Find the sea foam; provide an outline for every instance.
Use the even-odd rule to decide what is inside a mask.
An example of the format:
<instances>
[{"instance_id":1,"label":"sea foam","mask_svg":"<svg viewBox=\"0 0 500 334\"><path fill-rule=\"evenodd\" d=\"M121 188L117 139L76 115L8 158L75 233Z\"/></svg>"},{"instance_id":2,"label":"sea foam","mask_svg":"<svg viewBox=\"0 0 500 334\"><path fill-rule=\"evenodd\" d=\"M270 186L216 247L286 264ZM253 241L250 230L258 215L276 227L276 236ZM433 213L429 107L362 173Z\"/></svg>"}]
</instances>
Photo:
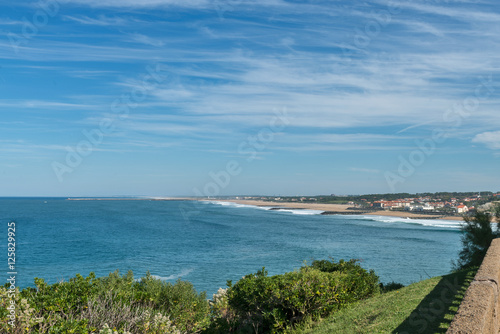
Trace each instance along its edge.
<instances>
[{"instance_id":1,"label":"sea foam","mask_svg":"<svg viewBox=\"0 0 500 334\"><path fill-rule=\"evenodd\" d=\"M424 226L442 228L460 229L464 222L457 220L427 219L417 219L401 217L369 215L343 215L331 215L334 216L340 216L346 219L353 219L386 223L391 224L414 224ZM204 201L205 203L237 208L251 208L264 210L268 210L285 213L289 213L299 215L321 215L324 211L320 210L287 208L276 206L267 206L265 207L231 202L217 201Z\"/></svg>"},{"instance_id":2,"label":"sea foam","mask_svg":"<svg viewBox=\"0 0 500 334\"><path fill-rule=\"evenodd\" d=\"M216 201L205 201L203 202L224 206L238 208L251 208L263 210L270 210L279 212L283 212L301 215L319 215L325 211L320 210L300 209L285 208L277 206L260 206L244 204L236 203L232 202Z\"/></svg>"}]
</instances>

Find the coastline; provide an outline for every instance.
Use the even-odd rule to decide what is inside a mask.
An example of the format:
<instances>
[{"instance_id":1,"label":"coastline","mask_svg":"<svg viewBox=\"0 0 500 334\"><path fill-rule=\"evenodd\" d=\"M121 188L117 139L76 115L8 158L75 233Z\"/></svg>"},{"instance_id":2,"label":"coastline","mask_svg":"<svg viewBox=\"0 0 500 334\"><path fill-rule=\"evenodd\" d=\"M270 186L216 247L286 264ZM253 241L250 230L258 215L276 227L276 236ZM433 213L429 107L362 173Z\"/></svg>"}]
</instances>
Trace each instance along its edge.
<instances>
[{"instance_id":1,"label":"coastline","mask_svg":"<svg viewBox=\"0 0 500 334\"><path fill-rule=\"evenodd\" d=\"M137 201L204 201L229 202L246 205L262 207L300 209L324 211L323 215L331 215L335 214L342 215L364 215L383 216L415 219L438 220L444 220L463 221L463 217L459 216L430 215L426 214L421 214L403 211L376 210L378 211L360 209L358 210L347 209L352 206L345 204L311 203L293 202L274 202L258 200L244 200L222 199L207 199L183 197L153 197L149 198L68 198L65 200L76 201L125 201L123 200Z\"/></svg>"},{"instance_id":2,"label":"coastline","mask_svg":"<svg viewBox=\"0 0 500 334\"><path fill-rule=\"evenodd\" d=\"M460 216L444 216L434 215L418 214L410 212L400 211L394 211L378 210L378 211L348 210L349 205L339 204L310 203L288 202L271 202L256 200L215 200L215 201L236 203L238 204L251 205L263 207L280 207L294 209L301 209L318 210L328 212L325 214L345 214L352 215L356 214L363 215L386 216L415 219L430 219L462 221L464 219Z\"/></svg>"},{"instance_id":3,"label":"coastline","mask_svg":"<svg viewBox=\"0 0 500 334\"><path fill-rule=\"evenodd\" d=\"M100 198L96 197L97 198L91 197L87 198L83 197L69 197L65 200L72 201L178 201L195 200L197 199L185 197L187 198L177 197L146 197L142 198L130 197L131 198L123 197L112 197L108 198L104 197Z\"/></svg>"}]
</instances>

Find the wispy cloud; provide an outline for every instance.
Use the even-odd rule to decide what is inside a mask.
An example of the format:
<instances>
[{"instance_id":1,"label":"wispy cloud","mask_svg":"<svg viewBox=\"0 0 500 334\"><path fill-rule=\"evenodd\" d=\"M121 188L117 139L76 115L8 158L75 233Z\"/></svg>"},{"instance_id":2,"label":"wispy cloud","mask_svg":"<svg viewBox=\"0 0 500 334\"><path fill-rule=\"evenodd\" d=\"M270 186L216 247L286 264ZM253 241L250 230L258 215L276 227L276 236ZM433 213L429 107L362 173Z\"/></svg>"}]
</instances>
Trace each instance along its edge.
<instances>
[{"instance_id":1,"label":"wispy cloud","mask_svg":"<svg viewBox=\"0 0 500 334\"><path fill-rule=\"evenodd\" d=\"M401 2L396 5L406 8L411 9L428 14L439 15L470 22L491 22L498 23L500 20L500 14L495 13L488 11L483 11L475 9L468 7L459 8L452 6L438 6L425 4L421 4L416 2ZM464 1L465 4L470 3L477 4L477 1Z\"/></svg>"},{"instance_id":2,"label":"wispy cloud","mask_svg":"<svg viewBox=\"0 0 500 334\"><path fill-rule=\"evenodd\" d=\"M98 109L99 111L103 107L99 105L85 104L81 104L61 102L55 101L33 100L0 100L0 107L6 108L27 109L34 109L38 110L43 109L52 109L50 110L59 109L69 109L73 110L77 109L92 110Z\"/></svg>"},{"instance_id":3,"label":"wispy cloud","mask_svg":"<svg viewBox=\"0 0 500 334\"><path fill-rule=\"evenodd\" d=\"M82 15L83 16L74 16L66 15L62 17L64 20L68 20L76 22L82 24L86 25L107 26L119 26L131 24L137 22L137 20L133 20L127 19L120 17L111 17L103 15L99 15L95 18L90 17Z\"/></svg>"},{"instance_id":4,"label":"wispy cloud","mask_svg":"<svg viewBox=\"0 0 500 334\"><path fill-rule=\"evenodd\" d=\"M277 155L275 160L298 153L328 157L353 153L360 165L354 169L352 162L339 162L341 171L373 174L384 167L370 164L362 154L373 151L385 157L415 149L415 140L430 137L434 129L445 128L450 132L446 145L435 150L457 157L465 143L470 151L500 147L499 134L490 127L500 122L498 94L489 94L459 125L446 120L446 113L474 95L481 78L492 76L495 91L500 73L497 65L500 61L500 15L494 3L471 1L396 2L403 10L393 14L387 24L378 23L380 30L365 30L378 22L374 14L387 9L388 2L371 0L355 5L347 1L312 1L107 0L65 0L64 11L21 42L16 53L9 38L0 39L1 87L0 108L5 111L0 142L12 155L63 154L62 146L75 145L83 139L82 130L95 130L103 119L116 117L110 106L118 100L130 106L128 117L115 122L115 131L107 135L99 149L111 152L191 152L237 158L238 145L267 128L278 110L287 107L289 122L287 128L275 134L268 153L259 151L259 157ZM22 37L21 16L32 17L34 6L17 6L0 21L1 27ZM162 63L164 80L145 89L144 80L155 74L146 68ZM181 171L183 155L171 162ZM2 138L17 138L25 143L1 142Z\"/></svg>"},{"instance_id":5,"label":"wispy cloud","mask_svg":"<svg viewBox=\"0 0 500 334\"><path fill-rule=\"evenodd\" d=\"M7 25L5 26L14 25L22 25L23 23L22 21L7 19L0 19L0 25Z\"/></svg>"},{"instance_id":6,"label":"wispy cloud","mask_svg":"<svg viewBox=\"0 0 500 334\"><path fill-rule=\"evenodd\" d=\"M67 0L68 2L81 4L96 7L148 7L152 8L157 7L172 6L198 8L213 8L217 5L227 7L232 9L235 6L242 6L269 5L273 6L280 5L288 5L285 1L277 0L251 0L243 2L238 1L233 3L230 1L222 1L219 3L207 0Z\"/></svg>"},{"instance_id":7,"label":"wispy cloud","mask_svg":"<svg viewBox=\"0 0 500 334\"><path fill-rule=\"evenodd\" d=\"M158 47L164 46L165 44L164 42L158 39L155 39L145 35L137 33L135 33L130 35L132 41L137 42L139 43L153 46Z\"/></svg>"},{"instance_id":8,"label":"wispy cloud","mask_svg":"<svg viewBox=\"0 0 500 334\"><path fill-rule=\"evenodd\" d=\"M483 144L492 149L500 149L500 131L494 131L490 132L484 132L476 135L472 140L473 143L479 143Z\"/></svg>"},{"instance_id":9,"label":"wispy cloud","mask_svg":"<svg viewBox=\"0 0 500 334\"><path fill-rule=\"evenodd\" d=\"M197 7L205 7L210 4L208 0L69 0L67 1L76 4L81 4L96 7L147 7L170 6Z\"/></svg>"}]
</instances>

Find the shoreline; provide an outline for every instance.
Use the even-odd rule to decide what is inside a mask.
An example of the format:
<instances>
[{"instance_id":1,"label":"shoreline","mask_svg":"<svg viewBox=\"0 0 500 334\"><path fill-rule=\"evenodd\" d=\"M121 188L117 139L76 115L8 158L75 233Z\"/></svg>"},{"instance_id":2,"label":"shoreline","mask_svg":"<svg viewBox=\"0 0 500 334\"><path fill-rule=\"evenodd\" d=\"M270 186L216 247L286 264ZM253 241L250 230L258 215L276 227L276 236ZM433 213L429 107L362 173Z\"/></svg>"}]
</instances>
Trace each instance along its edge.
<instances>
[{"instance_id":1,"label":"shoreline","mask_svg":"<svg viewBox=\"0 0 500 334\"><path fill-rule=\"evenodd\" d=\"M104 197L100 198L92 198L94 197L86 198L75 197L73 198L69 197L65 200L72 201L178 201L197 200L192 198L163 197L140 198L136 198L132 197L130 198L112 197L108 198Z\"/></svg>"},{"instance_id":2,"label":"shoreline","mask_svg":"<svg viewBox=\"0 0 500 334\"><path fill-rule=\"evenodd\" d=\"M274 202L258 200L245 200L223 199L208 199L183 197L156 197L154 198L66 198L66 200L75 201L124 201L128 200L135 201L202 201L225 202L230 202L238 204L249 205L261 207L314 210L323 211L322 215L365 215L382 216L403 218L433 220L446 220L463 221L463 217L459 216L433 215L425 214L421 214L404 211L374 210L365 210L361 209L357 210L347 209L352 206L345 204L311 203L293 202Z\"/></svg>"},{"instance_id":3,"label":"shoreline","mask_svg":"<svg viewBox=\"0 0 500 334\"><path fill-rule=\"evenodd\" d=\"M401 211L388 211L384 210L370 211L359 209L361 210L347 210L351 206L344 204L334 204L312 203L286 202L271 202L256 200L214 200L212 201L225 202L230 202L238 204L251 205L263 207L270 207L296 209L304 209L324 211L325 215L331 214L346 215L365 215L384 216L414 219L443 220L447 220L464 221L461 216L430 215Z\"/></svg>"}]
</instances>

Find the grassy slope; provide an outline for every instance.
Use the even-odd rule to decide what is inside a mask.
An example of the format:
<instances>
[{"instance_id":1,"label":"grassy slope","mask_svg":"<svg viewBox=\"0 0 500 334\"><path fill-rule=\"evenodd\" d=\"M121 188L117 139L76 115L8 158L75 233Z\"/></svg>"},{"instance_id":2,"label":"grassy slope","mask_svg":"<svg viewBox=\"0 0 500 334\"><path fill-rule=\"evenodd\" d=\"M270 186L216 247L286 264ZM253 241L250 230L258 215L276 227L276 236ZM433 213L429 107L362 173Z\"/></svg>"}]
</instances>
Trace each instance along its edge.
<instances>
[{"instance_id":1,"label":"grassy slope","mask_svg":"<svg viewBox=\"0 0 500 334\"><path fill-rule=\"evenodd\" d=\"M325 319L319 323L306 325L307 328L298 329L292 332L296 334L315 333L340 333L344 334L355 333L445 333L458 308L465 292L477 269L458 272L440 277L436 277L410 285L399 290L380 295L357 303Z\"/></svg>"}]
</instances>

